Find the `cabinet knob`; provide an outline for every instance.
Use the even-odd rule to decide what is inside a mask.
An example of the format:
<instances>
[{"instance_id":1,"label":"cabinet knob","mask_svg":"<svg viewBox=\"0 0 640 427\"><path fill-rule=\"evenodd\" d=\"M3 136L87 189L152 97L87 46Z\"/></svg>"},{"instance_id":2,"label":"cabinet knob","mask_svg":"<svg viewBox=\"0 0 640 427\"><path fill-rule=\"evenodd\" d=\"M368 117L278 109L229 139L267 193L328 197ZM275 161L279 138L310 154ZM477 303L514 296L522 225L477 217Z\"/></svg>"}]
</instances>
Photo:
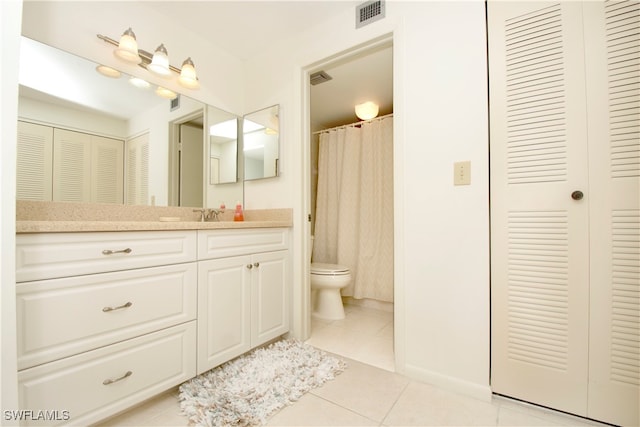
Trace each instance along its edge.
<instances>
[{"instance_id":1,"label":"cabinet knob","mask_svg":"<svg viewBox=\"0 0 640 427\"><path fill-rule=\"evenodd\" d=\"M258 268L260 264L258 263L260 262L256 262L252 265L257 268Z\"/></svg>"},{"instance_id":2,"label":"cabinet knob","mask_svg":"<svg viewBox=\"0 0 640 427\"><path fill-rule=\"evenodd\" d=\"M253 267L253 265L251 264L247 264L246 267L248 269L252 269Z\"/></svg>"},{"instance_id":3,"label":"cabinet knob","mask_svg":"<svg viewBox=\"0 0 640 427\"><path fill-rule=\"evenodd\" d=\"M583 192L578 190L571 192L571 198L574 200L582 200L584 196Z\"/></svg>"}]
</instances>

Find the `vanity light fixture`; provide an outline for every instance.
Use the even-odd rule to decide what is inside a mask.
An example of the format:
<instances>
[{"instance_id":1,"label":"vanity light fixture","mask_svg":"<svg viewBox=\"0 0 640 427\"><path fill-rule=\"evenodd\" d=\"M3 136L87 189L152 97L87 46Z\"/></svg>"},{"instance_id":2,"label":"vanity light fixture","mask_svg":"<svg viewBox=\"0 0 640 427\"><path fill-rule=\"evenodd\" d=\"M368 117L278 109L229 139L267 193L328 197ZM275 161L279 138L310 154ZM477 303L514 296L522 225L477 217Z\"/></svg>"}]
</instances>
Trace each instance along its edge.
<instances>
[{"instance_id":1,"label":"vanity light fixture","mask_svg":"<svg viewBox=\"0 0 640 427\"><path fill-rule=\"evenodd\" d=\"M98 34L97 37L105 42L115 46L114 53L115 56L127 62L137 64L154 74L166 78L170 77L174 73L178 75L178 83L182 86L189 89L196 89L200 86L193 61L190 56L183 62L181 70L171 65L170 66L167 50L162 43L156 50L153 55L147 51L138 48L136 37L131 28L124 31L119 43L109 37Z\"/></svg>"},{"instance_id":2,"label":"vanity light fixture","mask_svg":"<svg viewBox=\"0 0 640 427\"><path fill-rule=\"evenodd\" d=\"M355 112L358 118L362 120L367 120L375 118L378 114L379 110L379 106L373 102L369 101L364 103L356 105L355 108Z\"/></svg>"}]
</instances>

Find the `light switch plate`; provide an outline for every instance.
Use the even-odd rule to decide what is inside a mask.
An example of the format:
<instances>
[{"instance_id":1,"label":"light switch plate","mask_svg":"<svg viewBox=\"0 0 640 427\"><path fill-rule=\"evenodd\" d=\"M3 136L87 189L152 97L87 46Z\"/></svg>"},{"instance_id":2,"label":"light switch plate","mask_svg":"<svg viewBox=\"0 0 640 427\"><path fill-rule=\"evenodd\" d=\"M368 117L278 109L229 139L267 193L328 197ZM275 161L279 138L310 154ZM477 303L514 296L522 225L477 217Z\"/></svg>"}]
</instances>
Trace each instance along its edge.
<instances>
[{"instance_id":1,"label":"light switch plate","mask_svg":"<svg viewBox=\"0 0 640 427\"><path fill-rule=\"evenodd\" d=\"M471 165L470 161L465 161L461 162L454 162L454 185L458 186L459 185L470 185L471 181Z\"/></svg>"}]
</instances>

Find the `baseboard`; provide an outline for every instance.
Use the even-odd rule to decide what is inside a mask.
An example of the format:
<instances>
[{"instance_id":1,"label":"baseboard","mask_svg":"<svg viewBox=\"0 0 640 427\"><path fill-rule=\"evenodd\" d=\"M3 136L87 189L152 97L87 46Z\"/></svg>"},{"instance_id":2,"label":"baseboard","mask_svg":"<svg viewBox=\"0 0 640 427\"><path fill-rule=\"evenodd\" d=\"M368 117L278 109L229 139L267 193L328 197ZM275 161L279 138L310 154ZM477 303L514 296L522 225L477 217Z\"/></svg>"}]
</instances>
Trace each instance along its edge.
<instances>
[{"instance_id":1,"label":"baseboard","mask_svg":"<svg viewBox=\"0 0 640 427\"><path fill-rule=\"evenodd\" d=\"M356 299L352 297L348 296L342 296L343 305L348 306L346 305L368 308L389 312L394 312L394 305L392 302L388 302L371 299Z\"/></svg>"},{"instance_id":2,"label":"baseboard","mask_svg":"<svg viewBox=\"0 0 640 427\"><path fill-rule=\"evenodd\" d=\"M452 377L407 364L404 368L404 375L413 379L450 391L458 393L487 402L491 402L492 398L492 392L489 384L483 385L462 380L458 378Z\"/></svg>"}]
</instances>

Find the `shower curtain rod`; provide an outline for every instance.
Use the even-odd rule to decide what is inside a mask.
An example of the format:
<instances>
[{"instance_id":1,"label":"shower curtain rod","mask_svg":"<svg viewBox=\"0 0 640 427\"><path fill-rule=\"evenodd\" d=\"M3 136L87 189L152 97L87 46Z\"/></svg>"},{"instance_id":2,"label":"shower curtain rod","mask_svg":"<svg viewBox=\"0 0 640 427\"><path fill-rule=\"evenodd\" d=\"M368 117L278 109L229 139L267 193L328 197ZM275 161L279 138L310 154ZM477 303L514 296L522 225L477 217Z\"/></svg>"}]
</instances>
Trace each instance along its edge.
<instances>
[{"instance_id":1,"label":"shower curtain rod","mask_svg":"<svg viewBox=\"0 0 640 427\"><path fill-rule=\"evenodd\" d=\"M335 127L313 132L313 135L332 131L345 128L362 126L361 125L363 124L373 122L379 120L381 120L388 117L392 117L394 113L391 113L386 115L367 120L349 124L337 126Z\"/></svg>"}]
</instances>

